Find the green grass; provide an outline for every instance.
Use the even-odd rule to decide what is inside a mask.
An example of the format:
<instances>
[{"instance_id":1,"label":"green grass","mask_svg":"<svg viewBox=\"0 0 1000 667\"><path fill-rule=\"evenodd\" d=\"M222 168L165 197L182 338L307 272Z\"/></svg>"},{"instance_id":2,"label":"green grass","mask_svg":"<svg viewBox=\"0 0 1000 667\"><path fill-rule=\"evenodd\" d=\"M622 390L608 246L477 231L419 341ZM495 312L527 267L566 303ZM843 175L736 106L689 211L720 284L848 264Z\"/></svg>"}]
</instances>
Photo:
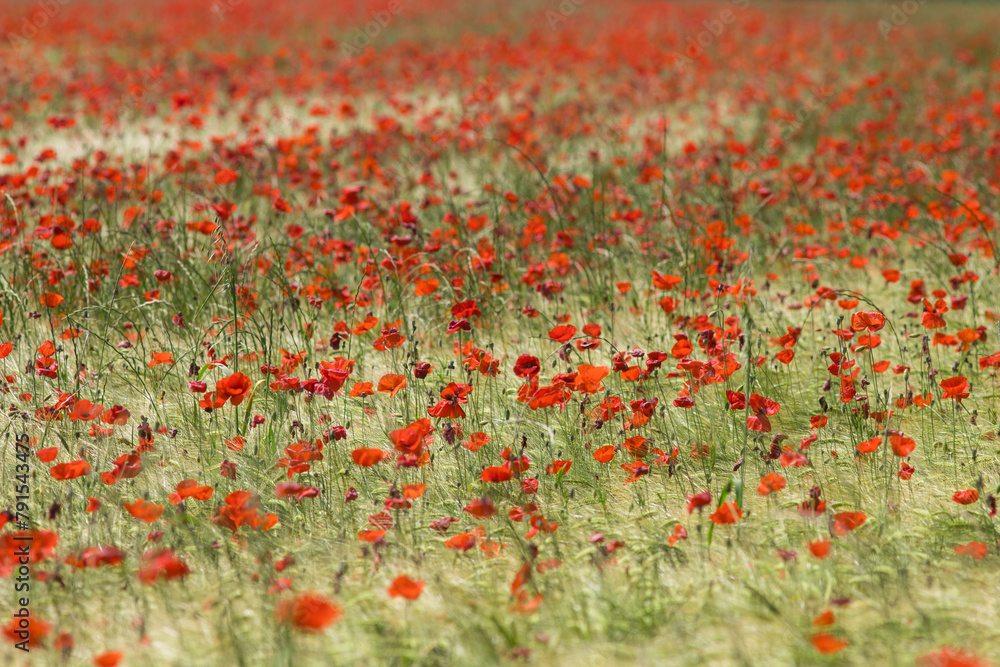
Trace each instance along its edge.
<instances>
[{"instance_id":1,"label":"green grass","mask_svg":"<svg viewBox=\"0 0 1000 667\"><path fill-rule=\"evenodd\" d=\"M29 664L64 664L52 640L65 631L75 640L68 664L86 664L103 650L124 650L126 664L200 665L453 664L906 665L947 645L1000 661L998 522L986 500L1000 492L998 370L977 363L997 350L996 172L987 148L995 84L986 55L974 66L961 59L961 44L982 51L989 18L944 38L923 18L941 10L927 4L909 29L936 50L919 60L920 40L878 45L874 22L846 14L829 32L775 27L785 7L760 9L764 38L737 24L717 41L715 66L676 78L637 75L640 65L582 53L610 16L583 5L564 35L594 78L575 83L578 71L538 65L561 51L551 35L521 44L536 66L506 54L502 34L521 35L526 24L484 28L478 37L496 53L497 101L480 103L494 121L466 134L439 135L474 116L454 99L448 67L420 86L400 73L411 49L435 49L431 23L407 23L403 47L386 33L384 75L418 111L399 115L379 92L356 102L365 115L356 122L306 116L307 104L268 126L274 137L250 140L239 128L213 145L209 136L242 126L231 118L201 132L173 125L177 136L202 140L184 173L168 170L156 145L123 174L149 169L146 182L120 183L113 202L94 168L53 167L51 179L76 184L65 213L104 225L62 252L32 234L49 204L45 194L10 187L3 221L27 221L0 254L0 342L15 343L0 369L9 378L0 397L0 507L15 504L16 437L28 433L34 450L58 447L57 463L86 459L93 474L58 482L35 456L31 458L29 524L60 535L55 557L32 565L31 612L52 625L44 650L32 651ZM584 364L609 367L618 351L670 352L681 332L695 344L691 359L711 360L698 345L698 319L717 330L740 327L724 344L742 366L724 381L699 388L690 409L673 405L688 379L673 356L641 383L610 373L595 394L574 393L563 408L529 409L511 368L522 353L539 357L541 385ZM449 381L472 385L464 419L435 419L427 466L397 468L394 456L368 469L353 463L355 447L392 448L389 434L426 415ZM304 381L337 356L357 362L341 393L332 398L271 390L259 367L282 364L282 350L305 355L291 375ZM318 634L277 621L275 608L294 593L269 589L285 577L294 592L316 591L339 604L344 616ZM276 498L275 486L290 479L278 462L293 441L315 442L336 425L347 428L296 481L320 491L301 502ZM106 438L90 436L91 422L42 418L62 395L128 408L132 418ZM212 520L228 493L254 491L279 523L269 531L229 530ZM773 109L799 109L802 88L790 89L786 72L819 72L834 98L785 135ZM906 301L912 279L970 300L937 331L921 327L922 305ZM216 382L238 370L252 379L253 398L206 413L188 382ZM377 545L358 540L393 491L417 482L428 485ZM529 457L538 492L479 480L506 446ZM854 352L834 334L860 309L886 314L881 347ZM830 353L855 358L871 412L894 412L882 425L841 396ZM186 577L144 586L136 576L144 551L171 548L192 570ZM676 459L627 484L625 439L637 434ZM725 390L765 396L781 404L768 433L750 431L745 409L729 410ZM99 476L137 446L144 417L156 437L139 476L108 485ZM598 349L568 351L547 334L567 314L575 326L601 325ZM116 545L126 556L120 566L72 570L65 557L96 545ZM452 347L470 340L501 363L496 378L463 368ZM206 236L184 225L215 216L194 207L233 201L246 228L228 221ZM354 382L377 382L385 373L404 374L408 386L396 396L349 397ZM343 187L362 182L371 208L331 223ZM779 432L793 451L814 433L801 468L762 458ZM913 478L901 481L887 428L914 438ZM530 501L558 529L528 537L530 522L510 519L507 512ZM166 497L186 478L214 488L212 499L172 505ZM933 343L933 336L983 326L987 336L966 351ZM469 332L446 334L453 304L471 298L479 304ZM778 75L729 57L733 43L761 46ZM536 610L519 609L510 584L525 563L532 569L524 590L543 597ZM952 131L979 142L953 151L905 149L901 139L932 145ZM36 349L47 339L56 343L57 378L35 374ZM406 342L386 352L372 347L382 324L399 320ZM419 599L390 598L386 589L399 574L425 582ZM626 431L630 400L659 399L649 423ZM441 241L444 250L405 257L392 236ZM968 376L972 395L961 403L942 398L941 379ZM149 526L122 508L140 497L166 508ZM380 325L330 348L336 322L352 329L371 313ZM802 327L790 365L773 358L786 327ZM744 516L731 526L708 520L722 499L739 504ZM152 135L175 122L151 117L150 131L128 124L118 144ZM591 413L612 395L625 402L623 414L601 424ZM467 553L445 548L446 539L482 527L483 535ZM819 517L805 518L797 509L817 487L828 506ZM36 107L3 138L12 152L14 134L56 112ZM824 656L812 643L818 631L848 642L841 652ZM865 524L837 536L833 515L863 511ZM756 487L768 471L787 477L787 488L763 497ZM757 76L768 83L757 100L742 99L734 86ZM478 520L462 508L488 496L497 516ZM307 171L321 172L327 199L311 203ZM975 540L988 546L984 560L958 555L954 548ZM907 393L935 395L929 408L896 405ZM767 139L780 135L779 165L762 163ZM378 130L369 114L398 116L403 130ZM297 209L286 215L273 210L268 183ZM415 278L441 280L435 295L415 296ZM658 289L652 271L682 278L680 289ZM689 514L687 497L708 489L712 503ZM460 446L476 430L491 438L477 453ZM855 446L878 435L885 440L874 454L855 455ZM591 453L608 444L618 448L612 463L599 463ZM27 665L27 658L4 644L0 662ZM309 303L306 287L332 289L318 308ZM872 371L878 360L910 366L906 373ZM756 290L737 295L716 291L711 280ZM107 262L100 289L88 290L97 261ZM959 506L952 494L977 488L979 501ZM430 524L448 515L460 519L442 536ZM412 203L418 223L400 223L402 201ZM808 544L826 538L831 555L817 559ZM240 172L233 184L212 181L222 167ZM886 131L857 129L884 116L893 121ZM49 290L66 297L55 309L39 304ZM174 363L148 367L154 352L171 352ZM803 44L822 40L825 55L810 59ZM728 140L751 146L746 168ZM978 273L977 283L949 284L966 269ZM366 155L376 157L381 177L361 169ZM545 473L556 460L573 461L566 473ZM689 132L665 135L658 116ZM606 28L645 36L636 22ZM434 364L426 380L415 377L416 362ZM748 187L756 180L772 190L770 201ZM669 295L679 302L669 316L657 303ZM53 287L52 268L76 270ZM31 98L26 74L12 97ZM813 624L828 609L836 620L827 628ZM235 481L221 474L223 461L236 463ZM286 103L295 95L277 90L268 103ZM177 277L162 285L152 275L161 268ZM275 137L301 140L282 154ZM903 275L892 285L880 273L892 267ZM237 434L246 437L242 452L226 447ZM437 124L414 119L440 107ZM960 269L948 261L958 251L970 256ZM449 442L447 429L459 423L465 435ZM241 288L256 294L254 309L242 302ZM878 234L880 223L900 234L894 241ZM810 417L826 414L828 424L811 430ZM821 286L838 292L835 300L817 299ZM230 361L212 369L208 349ZM242 141L252 143L252 158L236 154ZM101 499L101 510L87 513L88 496ZM295 561L279 573L274 564L290 554ZM678 524L689 538L668 544ZM147 206L127 225L126 208ZM851 177L871 177L859 192ZM116 285L131 274L141 286Z\"/></svg>"}]
</instances>

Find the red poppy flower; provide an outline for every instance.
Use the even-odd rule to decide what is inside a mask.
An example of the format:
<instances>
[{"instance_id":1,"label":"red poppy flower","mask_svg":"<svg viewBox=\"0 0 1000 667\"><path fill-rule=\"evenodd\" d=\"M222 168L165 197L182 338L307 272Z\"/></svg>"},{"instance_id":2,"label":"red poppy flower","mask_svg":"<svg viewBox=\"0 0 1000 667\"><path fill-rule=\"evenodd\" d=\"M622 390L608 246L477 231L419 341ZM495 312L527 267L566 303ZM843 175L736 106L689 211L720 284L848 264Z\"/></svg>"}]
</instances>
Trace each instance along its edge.
<instances>
[{"instance_id":1,"label":"red poppy flower","mask_svg":"<svg viewBox=\"0 0 1000 667\"><path fill-rule=\"evenodd\" d=\"M856 447L857 452L861 454L867 454L872 453L877 450L877 449L882 442L882 437L876 436L866 441L859 443Z\"/></svg>"},{"instance_id":2,"label":"red poppy flower","mask_svg":"<svg viewBox=\"0 0 1000 667\"><path fill-rule=\"evenodd\" d=\"M64 301L64 297L58 293L46 292L41 295L41 304L49 308L54 308L60 305Z\"/></svg>"},{"instance_id":3,"label":"red poppy flower","mask_svg":"<svg viewBox=\"0 0 1000 667\"><path fill-rule=\"evenodd\" d=\"M416 296L425 296L433 293L438 289L440 282L437 278L432 278L430 279L417 279L413 282L415 286L414 291Z\"/></svg>"},{"instance_id":4,"label":"red poppy flower","mask_svg":"<svg viewBox=\"0 0 1000 667\"><path fill-rule=\"evenodd\" d=\"M191 571L185 562L176 556L170 548L145 552L142 557L142 565L137 572L137 577L144 585L151 585L161 580L171 580L187 576Z\"/></svg>"},{"instance_id":5,"label":"red poppy flower","mask_svg":"<svg viewBox=\"0 0 1000 667\"><path fill-rule=\"evenodd\" d=\"M752 394L749 401L751 414L747 418L747 426L750 430L767 433L771 431L771 424L768 417L777 414L781 406L776 402L772 400L756 394Z\"/></svg>"},{"instance_id":6,"label":"red poppy flower","mask_svg":"<svg viewBox=\"0 0 1000 667\"><path fill-rule=\"evenodd\" d=\"M943 300L938 300L933 306L927 299L923 299L923 303L925 310L922 316L922 324L925 328L932 329L942 328L946 326L946 321L940 316L949 311L949 309Z\"/></svg>"},{"instance_id":7,"label":"red poppy flower","mask_svg":"<svg viewBox=\"0 0 1000 667\"><path fill-rule=\"evenodd\" d=\"M164 507L156 504L147 502L141 498L137 498L137 500L130 504L126 503L122 505L132 516L148 524L155 522L162 514Z\"/></svg>"},{"instance_id":8,"label":"red poppy flower","mask_svg":"<svg viewBox=\"0 0 1000 667\"><path fill-rule=\"evenodd\" d=\"M786 365L791 363L794 358L795 354L794 350L788 349L783 350L775 355L776 360Z\"/></svg>"},{"instance_id":9,"label":"red poppy flower","mask_svg":"<svg viewBox=\"0 0 1000 667\"><path fill-rule=\"evenodd\" d=\"M712 497L710 491L703 491L703 492L693 495L687 497L687 510L689 514L693 512L694 509L709 505L711 503Z\"/></svg>"},{"instance_id":10,"label":"red poppy flower","mask_svg":"<svg viewBox=\"0 0 1000 667\"><path fill-rule=\"evenodd\" d=\"M58 464L50 469L50 475L57 480L69 480L90 474L91 470L91 466L85 460L78 460L70 462Z\"/></svg>"},{"instance_id":11,"label":"red poppy flower","mask_svg":"<svg viewBox=\"0 0 1000 667\"><path fill-rule=\"evenodd\" d=\"M57 457L60 450L58 447L50 447L41 449L35 451L35 454L40 461L44 463L48 463L52 461Z\"/></svg>"},{"instance_id":12,"label":"red poppy flower","mask_svg":"<svg viewBox=\"0 0 1000 667\"><path fill-rule=\"evenodd\" d=\"M914 440L897 432L890 433L890 442L893 451L896 456L903 457L909 456L915 448L916 445Z\"/></svg>"},{"instance_id":13,"label":"red poppy flower","mask_svg":"<svg viewBox=\"0 0 1000 667\"><path fill-rule=\"evenodd\" d=\"M214 488L210 486L199 486L196 480L192 479L188 479L178 483L176 487L176 493L169 494L168 499L172 504L176 505L186 499L191 498L195 500L205 501L210 499L214 492Z\"/></svg>"},{"instance_id":14,"label":"red poppy flower","mask_svg":"<svg viewBox=\"0 0 1000 667\"><path fill-rule=\"evenodd\" d=\"M474 500L468 505L464 507L464 511L478 518L490 518L496 514L496 509L492 500L488 497L484 497L479 499Z\"/></svg>"},{"instance_id":15,"label":"red poppy flower","mask_svg":"<svg viewBox=\"0 0 1000 667\"><path fill-rule=\"evenodd\" d=\"M841 512L833 515L833 530L836 535L843 536L861 526L866 522L867 518L865 514L860 512Z\"/></svg>"},{"instance_id":16,"label":"red poppy flower","mask_svg":"<svg viewBox=\"0 0 1000 667\"><path fill-rule=\"evenodd\" d=\"M113 650L104 652L95 656L92 661L96 667L115 667L120 663L124 656L124 652L119 650Z\"/></svg>"},{"instance_id":17,"label":"red poppy flower","mask_svg":"<svg viewBox=\"0 0 1000 667\"><path fill-rule=\"evenodd\" d=\"M546 473L552 475L561 473L565 474L572 467L573 463L572 461L564 460L558 460L553 462L546 467Z\"/></svg>"},{"instance_id":18,"label":"red poppy flower","mask_svg":"<svg viewBox=\"0 0 1000 667\"><path fill-rule=\"evenodd\" d=\"M251 391L252 384L250 379L242 373L237 372L217 381L215 391L217 398L223 402L229 401L234 406L239 406L245 399Z\"/></svg>"},{"instance_id":19,"label":"red poppy flower","mask_svg":"<svg viewBox=\"0 0 1000 667\"><path fill-rule=\"evenodd\" d=\"M69 414L70 421L89 421L99 417L103 409L103 405L94 404L90 401L86 399L81 399L76 401L71 412Z\"/></svg>"},{"instance_id":20,"label":"red poppy flower","mask_svg":"<svg viewBox=\"0 0 1000 667\"><path fill-rule=\"evenodd\" d=\"M917 659L916 664L920 667L991 667L989 663L970 652L949 647L945 647L937 651L926 654Z\"/></svg>"},{"instance_id":21,"label":"red poppy flower","mask_svg":"<svg viewBox=\"0 0 1000 667\"><path fill-rule=\"evenodd\" d=\"M358 465L362 467L372 467L390 456L390 452L376 448L357 448L351 452L352 460Z\"/></svg>"},{"instance_id":22,"label":"red poppy flower","mask_svg":"<svg viewBox=\"0 0 1000 667\"><path fill-rule=\"evenodd\" d=\"M471 533L460 533L447 540L445 543L446 548L461 551L467 551L475 546L477 539L475 535Z\"/></svg>"},{"instance_id":23,"label":"red poppy flower","mask_svg":"<svg viewBox=\"0 0 1000 667\"><path fill-rule=\"evenodd\" d=\"M491 441L491 438L486 433L477 431L470 435L470 440L462 443L465 448L472 452L477 452L487 443Z\"/></svg>"},{"instance_id":24,"label":"red poppy flower","mask_svg":"<svg viewBox=\"0 0 1000 667\"><path fill-rule=\"evenodd\" d=\"M21 619L13 618L3 627L3 634L13 643L28 642L24 645L28 648L39 648L44 646L43 640L49 634L52 625L32 614L21 625Z\"/></svg>"},{"instance_id":25,"label":"red poppy flower","mask_svg":"<svg viewBox=\"0 0 1000 667\"><path fill-rule=\"evenodd\" d=\"M369 543L377 543L382 541L387 531L380 529L372 530L363 530L358 533L358 536L361 541Z\"/></svg>"},{"instance_id":26,"label":"red poppy flower","mask_svg":"<svg viewBox=\"0 0 1000 667\"><path fill-rule=\"evenodd\" d=\"M957 555L963 555L970 556L976 560L981 560L985 558L988 553L988 547L985 543L973 541L966 544L959 544L954 547L954 553Z\"/></svg>"},{"instance_id":27,"label":"red poppy flower","mask_svg":"<svg viewBox=\"0 0 1000 667\"><path fill-rule=\"evenodd\" d=\"M821 540L823 539L814 541L808 543L808 546L813 556L818 559L824 559L829 555L831 548L831 542L828 540Z\"/></svg>"},{"instance_id":28,"label":"red poppy flower","mask_svg":"<svg viewBox=\"0 0 1000 667\"><path fill-rule=\"evenodd\" d=\"M460 319L467 319L481 316L481 312L475 300L467 300L453 305L450 312L453 317Z\"/></svg>"},{"instance_id":29,"label":"red poppy flower","mask_svg":"<svg viewBox=\"0 0 1000 667\"><path fill-rule=\"evenodd\" d=\"M404 574L395 578L388 588L388 592L391 598L402 597L409 600L415 600L422 594L425 582L414 580Z\"/></svg>"},{"instance_id":30,"label":"red poppy flower","mask_svg":"<svg viewBox=\"0 0 1000 667\"><path fill-rule=\"evenodd\" d=\"M353 386L349 394L350 397L355 398L362 398L373 395L375 394L372 382L356 382Z\"/></svg>"},{"instance_id":31,"label":"red poppy flower","mask_svg":"<svg viewBox=\"0 0 1000 667\"><path fill-rule=\"evenodd\" d=\"M811 641L813 645L820 653L830 655L838 653L848 645L847 641L838 638L826 632L818 632L812 636Z\"/></svg>"},{"instance_id":32,"label":"red poppy flower","mask_svg":"<svg viewBox=\"0 0 1000 667\"><path fill-rule=\"evenodd\" d=\"M744 410L746 407L746 400L745 395L741 392L735 392L727 389L725 393L728 403L729 410Z\"/></svg>"},{"instance_id":33,"label":"red poppy flower","mask_svg":"<svg viewBox=\"0 0 1000 667\"><path fill-rule=\"evenodd\" d=\"M65 563L71 566L75 569L94 568L104 566L116 566L122 563L125 558L125 553L116 547L112 546L102 546L84 549L81 551L72 554L65 559Z\"/></svg>"},{"instance_id":34,"label":"red poppy flower","mask_svg":"<svg viewBox=\"0 0 1000 667\"><path fill-rule=\"evenodd\" d=\"M757 489L758 493L765 496L773 492L780 491L786 487L786 479L781 475L772 472L764 475Z\"/></svg>"},{"instance_id":35,"label":"red poppy flower","mask_svg":"<svg viewBox=\"0 0 1000 667\"><path fill-rule=\"evenodd\" d=\"M555 327L549 331L549 338L556 342L563 343L567 342L576 334L577 330L575 326L567 324L563 324Z\"/></svg>"},{"instance_id":36,"label":"red poppy flower","mask_svg":"<svg viewBox=\"0 0 1000 667\"><path fill-rule=\"evenodd\" d=\"M389 394L390 398L395 396L399 391L407 386L406 380L405 376L396 374L386 374L380 378L378 385L378 391Z\"/></svg>"},{"instance_id":37,"label":"red poppy flower","mask_svg":"<svg viewBox=\"0 0 1000 667\"><path fill-rule=\"evenodd\" d=\"M952 500L955 502L962 505L968 505L976 502L979 498L978 492L974 489L968 489L959 491L952 495Z\"/></svg>"},{"instance_id":38,"label":"red poppy flower","mask_svg":"<svg viewBox=\"0 0 1000 667\"><path fill-rule=\"evenodd\" d=\"M174 364L175 362L170 352L152 352L150 361L148 362L148 366L152 368L162 364Z\"/></svg>"},{"instance_id":39,"label":"red poppy flower","mask_svg":"<svg viewBox=\"0 0 1000 667\"><path fill-rule=\"evenodd\" d=\"M852 314L851 321L851 329L856 332L864 332L873 333L881 330L885 324L885 316L876 311L861 311Z\"/></svg>"},{"instance_id":40,"label":"red poppy flower","mask_svg":"<svg viewBox=\"0 0 1000 667\"><path fill-rule=\"evenodd\" d=\"M505 466L491 466L484 469L481 474L481 481L491 483L500 483L508 481L513 478L513 473L509 467Z\"/></svg>"},{"instance_id":41,"label":"red poppy flower","mask_svg":"<svg viewBox=\"0 0 1000 667\"><path fill-rule=\"evenodd\" d=\"M942 398L945 399L952 398L959 402L970 396L970 386L967 379L963 376L957 376L942 381L940 385L943 391Z\"/></svg>"},{"instance_id":42,"label":"red poppy flower","mask_svg":"<svg viewBox=\"0 0 1000 667\"><path fill-rule=\"evenodd\" d=\"M665 290L671 290L682 282L682 278L677 276L661 274L652 269L651 273L653 286L658 289Z\"/></svg>"},{"instance_id":43,"label":"red poppy flower","mask_svg":"<svg viewBox=\"0 0 1000 667\"><path fill-rule=\"evenodd\" d=\"M126 409L119 405L115 405L101 413L101 421L104 423L114 425L123 425L127 423L130 417L130 412Z\"/></svg>"},{"instance_id":44,"label":"red poppy flower","mask_svg":"<svg viewBox=\"0 0 1000 667\"><path fill-rule=\"evenodd\" d=\"M607 445L599 448L592 453L594 459L601 463L608 463L613 459L615 452L615 447L611 445Z\"/></svg>"},{"instance_id":45,"label":"red poppy flower","mask_svg":"<svg viewBox=\"0 0 1000 667\"><path fill-rule=\"evenodd\" d=\"M402 485L403 494L405 498L415 499L422 497L422 496L427 488L426 484L419 483L415 484L406 484Z\"/></svg>"},{"instance_id":46,"label":"red poppy flower","mask_svg":"<svg viewBox=\"0 0 1000 667\"><path fill-rule=\"evenodd\" d=\"M712 513L709 517L711 521L717 524L735 524L743 515L742 510L733 502L726 502L719 506L716 511Z\"/></svg>"},{"instance_id":47,"label":"red poppy flower","mask_svg":"<svg viewBox=\"0 0 1000 667\"><path fill-rule=\"evenodd\" d=\"M275 609L275 617L279 622L288 624L300 630L308 632L320 632L343 617L343 611L338 605L318 593L304 592L296 595L292 598L280 601Z\"/></svg>"}]
</instances>

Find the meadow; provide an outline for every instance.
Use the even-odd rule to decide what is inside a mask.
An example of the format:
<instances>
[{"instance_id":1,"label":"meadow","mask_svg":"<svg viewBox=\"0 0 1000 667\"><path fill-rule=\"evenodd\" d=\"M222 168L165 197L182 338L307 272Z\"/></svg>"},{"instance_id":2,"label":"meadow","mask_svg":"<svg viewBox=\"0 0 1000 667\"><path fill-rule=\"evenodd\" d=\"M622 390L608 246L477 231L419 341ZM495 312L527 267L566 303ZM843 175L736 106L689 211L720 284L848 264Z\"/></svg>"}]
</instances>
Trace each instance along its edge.
<instances>
[{"instance_id":1,"label":"meadow","mask_svg":"<svg viewBox=\"0 0 1000 667\"><path fill-rule=\"evenodd\" d=\"M227 0L0 0L0 663L7 665L877 665L1000 666L1000 297L1000 55L1000 13L987 2L763 2L365 0L361 2Z\"/></svg>"}]
</instances>

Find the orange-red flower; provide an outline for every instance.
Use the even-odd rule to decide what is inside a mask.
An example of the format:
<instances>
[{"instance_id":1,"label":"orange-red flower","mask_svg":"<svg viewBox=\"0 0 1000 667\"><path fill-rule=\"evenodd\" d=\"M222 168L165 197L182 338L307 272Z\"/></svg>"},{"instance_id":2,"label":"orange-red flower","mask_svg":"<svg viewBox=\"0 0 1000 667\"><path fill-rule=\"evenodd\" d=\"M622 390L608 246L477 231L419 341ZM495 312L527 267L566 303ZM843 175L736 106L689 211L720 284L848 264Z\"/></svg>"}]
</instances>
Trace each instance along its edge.
<instances>
[{"instance_id":1,"label":"orange-red flower","mask_svg":"<svg viewBox=\"0 0 1000 667\"><path fill-rule=\"evenodd\" d=\"M217 381L215 393L217 398L224 403L228 401L234 406L239 406L247 397L251 390L252 384L250 379L242 373L237 372Z\"/></svg>"},{"instance_id":2,"label":"orange-red flower","mask_svg":"<svg viewBox=\"0 0 1000 667\"><path fill-rule=\"evenodd\" d=\"M961 544L957 545L953 548L956 555L963 555L970 556L976 560L981 560L985 558L988 553L988 547L985 543L973 541L966 544Z\"/></svg>"},{"instance_id":3,"label":"orange-red flower","mask_svg":"<svg viewBox=\"0 0 1000 667\"><path fill-rule=\"evenodd\" d=\"M979 493L974 489L960 490L952 495L952 500L958 504L967 505L974 503L979 499Z\"/></svg>"},{"instance_id":4,"label":"orange-red flower","mask_svg":"<svg viewBox=\"0 0 1000 667\"><path fill-rule=\"evenodd\" d=\"M960 402L970 396L970 386L968 380L963 376L957 376L942 381L940 385L943 391L942 398L946 400L950 398Z\"/></svg>"},{"instance_id":5,"label":"orange-red flower","mask_svg":"<svg viewBox=\"0 0 1000 667\"><path fill-rule=\"evenodd\" d=\"M563 324L557 326L550 330L549 334L549 338L556 342L563 343L567 342L576 334L577 330L575 326L568 324Z\"/></svg>"},{"instance_id":6,"label":"orange-red flower","mask_svg":"<svg viewBox=\"0 0 1000 667\"><path fill-rule=\"evenodd\" d=\"M897 432L892 432L890 435L890 442L894 454L900 457L905 457L910 455L916 446L915 441L911 438Z\"/></svg>"},{"instance_id":7,"label":"orange-red flower","mask_svg":"<svg viewBox=\"0 0 1000 667\"><path fill-rule=\"evenodd\" d=\"M49 308L54 308L58 306L63 302L64 298L63 296L57 293L49 292L41 294L41 304Z\"/></svg>"},{"instance_id":8,"label":"orange-red flower","mask_svg":"<svg viewBox=\"0 0 1000 667\"><path fill-rule=\"evenodd\" d=\"M405 376L396 374L386 374L379 380L378 387L378 392L388 393L390 397L394 397L398 392L407 386L406 380Z\"/></svg>"},{"instance_id":9,"label":"orange-red flower","mask_svg":"<svg viewBox=\"0 0 1000 667\"><path fill-rule=\"evenodd\" d=\"M415 600L420 596L424 588L424 581L414 580L404 574L395 578L388 588L389 597L402 597L409 600Z\"/></svg>"},{"instance_id":10,"label":"orange-red flower","mask_svg":"<svg viewBox=\"0 0 1000 667\"><path fill-rule=\"evenodd\" d=\"M717 524L735 524L743 515L742 510L733 502L726 502L719 506L716 511L712 513L709 517L711 521Z\"/></svg>"},{"instance_id":11,"label":"orange-red flower","mask_svg":"<svg viewBox=\"0 0 1000 667\"><path fill-rule=\"evenodd\" d=\"M768 473L763 476L757 490L760 495L768 495L773 492L779 491L785 488L786 484L786 481L784 477L776 473Z\"/></svg>"},{"instance_id":12,"label":"orange-red flower","mask_svg":"<svg viewBox=\"0 0 1000 667\"><path fill-rule=\"evenodd\" d=\"M84 549L81 551L72 554L65 559L66 563L76 569L91 568L105 566L116 566L122 563L125 558L125 553L116 547L112 546L103 546Z\"/></svg>"},{"instance_id":13,"label":"orange-red flower","mask_svg":"<svg viewBox=\"0 0 1000 667\"><path fill-rule=\"evenodd\" d=\"M849 644L846 640L840 639L829 633L825 632L817 632L812 636L811 641L813 645L820 653L830 655L838 653Z\"/></svg>"},{"instance_id":14,"label":"orange-red flower","mask_svg":"<svg viewBox=\"0 0 1000 667\"><path fill-rule=\"evenodd\" d=\"M214 488L210 486L199 486L196 480L192 479L188 479L178 483L176 487L176 493L169 494L168 499L174 506L188 498L202 501L210 499L214 492Z\"/></svg>"},{"instance_id":15,"label":"orange-red flower","mask_svg":"<svg viewBox=\"0 0 1000 667\"><path fill-rule=\"evenodd\" d=\"M607 445L599 448L592 453L593 458L599 462L604 463L608 463L613 459L615 452L615 447L611 445Z\"/></svg>"},{"instance_id":16,"label":"orange-red flower","mask_svg":"<svg viewBox=\"0 0 1000 667\"><path fill-rule=\"evenodd\" d=\"M122 505L132 516L148 524L152 524L161 516L164 509L163 506L148 502L138 497L136 501L130 504L126 503Z\"/></svg>"},{"instance_id":17,"label":"orange-red flower","mask_svg":"<svg viewBox=\"0 0 1000 667\"><path fill-rule=\"evenodd\" d=\"M873 333L881 330L885 324L885 317L882 313L875 311L861 311L852 314L851 319L851 329L856 332L866 332Z\"/></svg>"},{"instance_id":18,"label":"orange-red flower","mask_svg":"<svg viewBox=\"0 0 1000 667\"><path fill-rule=\"evenodd\" d=\"M808 543L809 550L816 559L825 559L829 554L831 550L831 542L828 540L824 540L820 540L812 541Z\"/></svg>"},{"instance_id":19,"label":"orange-red flower","mask_svg":"<svg viewBox=\"0 0 1000 667\"><path fill-rule=\"evenodd\" d=\"M300 630L308 632L320 632L343 617L343 612L340 606L320 594L311 592L304 592L279 602L275 609L275 617L279 622L288 624Z\"/></svg>"},{"instance_id":20,"label":"orange-red flower","mask_svg":"<svg viewBox=\"0 0 1000 667\"><path fill-rule=\"evenodd\" d=\"M372 467L390 456L390 452L376 448L357 448L351 452L352 460L358 465L362 467Z\"/></svg>"},{"instance_id":21,"label":"orange-red flower","mask_svg":"<svg viewBox=\"0 0 1000 667\"><path fill-rule=\"evenodd\" d=\"M689 514L692 513L695 508L700 508L709 505L711 502L712 497L710 491L706 491L686 497L687 498L687 510Z\"/></svg>"},{"instance_id":22,"label":"orange-red flower","mask_svg":"<svg viewBox=\"0 0 1000 667\"><path fill-rule=\"evenodd\" d=\"M917 659L917 665L920 667L991 667L991 664L970 652L949 647L945 647L941 649L924 655Z\"/></svg>"},{"instance_id":23,"label":"orange-red flower","mask_svg":"<svg viewBox=\"0 0 1000 667\"><path fill-rule=\"evenodd\" d=\"M467 551L475 546L477 538L473 533L460 533L447 540L445 543L446 548L461 551Z\"/></svg>"},{"instance_id":24,"label":"orange-red flower","mask_svg":"<svg viewBox=\"0 0 1000 667\"><path fill-rule=\"evenodd\" d=\"M57 480L69 480L90 474L91 470L91 466L85 460L78 460L70 462L57 464L50 470L50 475Z\"/></svg>"},{"instance_id":25,"label":"orange-red flower","mask_svg":"<svg viewBox=\"0 0 1000 667\"><path fill-rule=\"evenodd\" d=\"M833 530L836 535L843 536L861 526L867 521L866 515L861 512L841 512L833 515Z\"/></svg>"},{"instance_id":26,"label":"orange-red flower","mask_svg":"<svg viewBox=\"0 0 1000 667\"><path fill-rule=\"evenodd\" d=\"M510 468L505 466L492 466L484 469L481 474L481 479L483 482L496 483L506 482L513 478L513 474Z\"/></svg>"},{"instance_id":27,"label":"orange-red flower","mask_svg":"<svg viewBox=\"0 0 1000 667\"><path fill-rule=\"evenodd\" d=\"M149 586L161 580L171 580L186 577L191 571L187 564L170 549L159 549L144 553L142 557L142 565L137 574L139 581Z\"/></svg>"}]
</instances>

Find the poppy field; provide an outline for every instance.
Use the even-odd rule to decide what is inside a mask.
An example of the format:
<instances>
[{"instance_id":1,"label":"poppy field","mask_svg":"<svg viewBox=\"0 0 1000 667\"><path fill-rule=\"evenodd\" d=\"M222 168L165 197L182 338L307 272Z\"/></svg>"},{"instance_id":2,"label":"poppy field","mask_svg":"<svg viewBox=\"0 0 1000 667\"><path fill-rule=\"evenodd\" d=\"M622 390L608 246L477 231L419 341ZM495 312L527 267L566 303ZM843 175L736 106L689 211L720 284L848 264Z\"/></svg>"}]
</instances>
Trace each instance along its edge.
<instances>
[{"instance_id":1,"label":"poppy field","mask_svg":"<svg viewBox=\"0 0 1000 667\"><path fill-rule=\"evenodd\" d=\"M1000 223L1000 14L988 2L666 2L397 0L269 2L261 0L0 0L0 665L446 665L451 664L1000 665Z\"/></svg>"}]
</instances>

